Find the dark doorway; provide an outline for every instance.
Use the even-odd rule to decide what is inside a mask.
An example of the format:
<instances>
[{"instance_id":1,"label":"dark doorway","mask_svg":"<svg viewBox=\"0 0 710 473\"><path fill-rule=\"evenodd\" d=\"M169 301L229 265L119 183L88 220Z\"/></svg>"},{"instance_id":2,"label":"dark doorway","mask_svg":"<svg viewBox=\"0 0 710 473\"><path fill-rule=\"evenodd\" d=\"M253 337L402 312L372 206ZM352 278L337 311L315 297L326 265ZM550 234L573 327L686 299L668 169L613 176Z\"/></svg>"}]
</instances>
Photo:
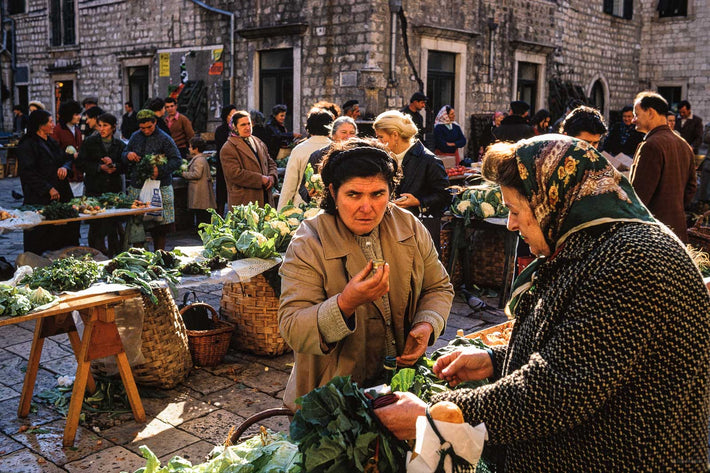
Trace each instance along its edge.
<instances>
[{"instance_id":1,"label":"dark doorway","mask_svg":"<svg viewBox=\"0 0 710 473\"><path fill-rule=\"evenodd\" d=\"M259 76L260 80L259 85L259 109L266 117L270 116L273 106L279 104L285 104L287 107L286 123L292 123L293 103L293 51L291 48L283 49L261 51L259 55Z\"/></svg>"},{"instance_id":2,"label":"dark doorway","mask_svg":"<svg viewBox=\"0 0 710 473\"><path fill-rule=\"evenodd\" d=\"M145 107L149 97L149 66L140 66L136 67L127 67L128 81L128 98L133 104L135 109L138 110Z\"/></svg>"},{"instance_id":3,"label":"dark doorway","mask_svg":"<svg viewBox=\"0 0 710 473\"><path fill-rule=\"evenodd\" d=\"M527 102L530 106L530 114L533 115L537 109L538 81L538 64L526 62L518 62L518 69L516 100L521 100Z\"/></svg>"}]
</instances>

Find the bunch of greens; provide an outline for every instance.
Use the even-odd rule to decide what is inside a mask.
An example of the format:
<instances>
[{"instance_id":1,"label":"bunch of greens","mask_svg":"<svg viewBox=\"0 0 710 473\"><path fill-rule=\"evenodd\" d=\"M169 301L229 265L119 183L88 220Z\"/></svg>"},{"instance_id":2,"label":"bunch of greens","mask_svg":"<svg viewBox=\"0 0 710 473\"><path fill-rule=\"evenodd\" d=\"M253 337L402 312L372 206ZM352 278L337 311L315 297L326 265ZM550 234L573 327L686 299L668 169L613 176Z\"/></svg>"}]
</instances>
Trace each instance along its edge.
<instances>
[{"instance_id":1,"label":"bunch of greens","mask_svg":"<svg viewBox=\"0 0 710 473\"><path fill-rule=\"evenodd\" d=\"M95 376L96 390L93 394L86 394L83 402L82 411L97 413L109 413L115 415L131 412L130 404L125 389L121 380L109 377ZM59 384L53 388L44 390L36 395L39 401L51 407L61 414L66 417L68 410L73 388L72 384L62 385Z\"/></svg>"},{"instance_id":2,"label":"bunch of greens","mask_svg":"<svg viewBox=\"0 0 710 473\"><path fill-rule=\"evenodd\" d=\"M41 287L34 290L30 290L26 288L0 284L0 316L11 316L11 317L24 315L35 308L56 300L56 296L54 296Z\"/></svg>"},{"instance_id":3,"label":"bunch of greens","mask_svg":"<svg viewBox=\"0 0 710 473\"><path fill-rule=\"evenodd\" d=\"M228 262L226 259L219 256L215 256L207 260L201 261L194 261L184 264L179 267L179 272L184 275L209 275L211 271L221 269L227 266Z\"/></svg>"},{"instance_id":4,"label":"bunch of greens","mask_svg":"<svg viewBox=\"0 0 710 473\"><path fill-rule=\"evenodd\" d=\"M292 440L297 443L302 456L302 466L304 471L315 473L364 472L369 463L377 454L378 459L375 472L386 473L400 472L405 470L406 446L380 425L370 410L367 398L348 377L336 377L324 386L316 389L296 400L301 407L296 413L290 427L290 435Z\"/></svg>"},{"instance_id":5,"label":"bunch of greens","mask_svg":"<svg viewBox=\"0 0 710 473\"><path fill-rule=\"evenodd\" d=\"M455 388L450 386L447 381L439 378L432 371L435 361L440 357L464 347L488 348L480 339L470 339L462 337L457 337L447 345L433 352L431 358L423 357L411 368L404 368L397 371L390 384L392 391L409 391L428 403L433 395L442 392L448 391L453 389L474 388L489 384L488 380L474 381L459 384Z\"/></svg>"},{"instance_id":6,"label":"bunch of greens","mask_svg":"<svg viewBox=\"0 0 710 473\"><path fill-rule=\"evenodd\" d=\"M53 261L49 266L41 268L36 268L33 273L24 277L20 283L29 285L30 288L34 289L41 287L51 292L56 293L64 291L79 291L87 288L98 280L101 274L101 269L99 265L91 259L90 255L87 255L82 258L78 259L71 256Z\"/></svg>"},{"instance_id":7,"label":"bunch of greens","mask_svg":"<svg viewBox=\"0 0 710 473\"><path fill-rule=\"evenodd\" d=\"M180 167L174 171L173 170L173 175L178 177L182 177L183 173L188 171L189 167L189 161L183 158Z\"/></svg>"},{"instance_id":8,"label":"bunch of greens","mask_svg":"<svg viewBox=\"0 0 710 473\"><path fill-rule=\"evenodd\" d=\"M143 183L148 179L152 179L154 167L159 167L167 164L167 159L165 155L161 154L146 154L137 164L135 170L136 182Z\"/></svg>"},{"instance_id":9,"label":"bunch of greens","mask_svg":"<svg viewBox=\"0 0 710 473\"><path fill-rule=\"evenodd\" d=\"M69 203L54 201L39 211L44 216L46 220L58 220L71 218L75 218L79 216L78 210Z\"/></svg>"},{"instance_id":10,"label":"bunch of greens","mask_svg":"<svg viewBox=\"0 0 710 473\"><path fill-rule=\"evenodd\" d=\"M301 473L301 469L297 463L300 459L298 448L281 434L263 431L261 435L255 436L236 446L222 447L216 447L210 454L210 458L207 462L197 465L193 465L187 460L177 456L172 458L167 465L161 467L160 460L147 446L141 446L140 450L147 462L146 466L139 469L134 473L265 473Z\"/></svg>"},{"instance_id":11,"label":"bunch of greens","mask_svg":"<svg viewBox=\"0 0 710 473\"><path fill-rule=\"evenodd\" d=\"M316 173L315 172L310 163L308 163L305 169L304 174L304 184L309 194L313 195L317 197L321 196L324 190L324 185L321 178L320 174Z\"/></svg>"},{"instance_id":12,"label":"bunch of greens","mask_svg":"<svg viewBox=\"0 0 710 473\"><path fill-rule=\"evenodd\" d=\"M129 198L126 194L122 193L105 193L95 199L99 200L100 205L106 208L131 208L134 201L134 199Z\"/></svg>"},{"instance_id":13,"label":"bunch of greens","mask_svg":"<svg viewBox=\"0 0 710 473\"><path fill-rule=\"evenodd\" d=\"M507 217L508 211L503 202L500 187L496 185L481 185L479 186L470 186L455 198L450 208L452 214L458 217L464 218L467 225L469 224L471 219L482 219L496 217Z\"/></svg>"},{"instance_id":14,"label":"bunch of greens","mask_svg":"<svg viewBox=\"0 0 710 473\"><path fill-rule=\"evenodd\" d=\"M179 272L176 268L180 265L179 259L174 253L158 250L154 253L143 249L132 248L125 252L121 253L112 259L104 268L107 282L121 284L138 287L144 295L148 296L153 303L157 305L158 301L152 290L157 281L165 281L174 293L178 283Z\"/></svg>"}]
</instances>

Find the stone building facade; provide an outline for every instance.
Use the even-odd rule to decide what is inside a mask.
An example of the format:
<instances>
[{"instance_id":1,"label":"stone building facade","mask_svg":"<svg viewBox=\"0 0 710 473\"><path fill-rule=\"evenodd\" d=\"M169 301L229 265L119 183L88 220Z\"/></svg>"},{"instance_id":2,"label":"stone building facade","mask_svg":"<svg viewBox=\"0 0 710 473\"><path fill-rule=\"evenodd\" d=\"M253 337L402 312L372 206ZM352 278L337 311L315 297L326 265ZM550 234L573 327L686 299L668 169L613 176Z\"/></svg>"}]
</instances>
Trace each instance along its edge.
<instances>
[{"instance_id":1,"label":"stone building facade","mask_svg":"<svg viewBox=\"0 0 710 473\"><path fill-rule=\"evenodd\" d=\"M210 131L217 125L220 106L231 101L241 108L260 109L267 115L274 103L289 103L290 128L302 131L307 109L319 99L339 103L358 98L365 117L405 105L413 92L422 88L432 99L429 121L441 105L453 104L464 128L469 129L471 115L507 109L510 101L521 97L539 108L560 109L560 88L573 87L592 99L607 116L631 101L638 90L662 87L691 101L695 113L710 120L709 49L702 47L708 38L708 0L686 0L688 11L684 16L660 19L656 8L660 0L450 0L446 2L402 0L366 0L348 3L331 0L141 0L4 0L5 20L14 33L14 58L9 50L2 57L2 78L17 103L38 98L54 110L58 97L97 95L104 110L119 114L126 99L139 103L150 96L166 96L182 83L201 97L199 114L205 114L203 129ZM4 123L11 123L11 103L3 102ZM185 113L199 113L192 104ZM61 5L61 15L51 7Z\"/></svg>"}]
</instances>

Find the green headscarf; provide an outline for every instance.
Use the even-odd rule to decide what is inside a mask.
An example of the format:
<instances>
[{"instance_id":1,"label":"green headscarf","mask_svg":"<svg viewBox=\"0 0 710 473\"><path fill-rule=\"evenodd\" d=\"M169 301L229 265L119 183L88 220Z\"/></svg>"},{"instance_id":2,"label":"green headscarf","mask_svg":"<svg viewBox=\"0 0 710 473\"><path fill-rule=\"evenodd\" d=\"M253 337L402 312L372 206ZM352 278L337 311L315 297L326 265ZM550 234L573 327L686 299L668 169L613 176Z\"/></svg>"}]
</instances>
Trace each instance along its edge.
<instances>
[{"instance_id":1,"label":"green headscarf","mask_svg":"<svg viewBox=\"0 0 710 473\"><path fill-rule=\"evenodd\" d=\"M589 143L566 136L548 134L519 142L516 152L516 158L526 197L553 254L572 233L597 225L620 221L631 222L658 223L641 202L627 179L623 176ZM537 258L514 280L512 297L505 312L513 316L521 294L530 288L535 271L545 258Z\"/></svg>"}]
</instances>

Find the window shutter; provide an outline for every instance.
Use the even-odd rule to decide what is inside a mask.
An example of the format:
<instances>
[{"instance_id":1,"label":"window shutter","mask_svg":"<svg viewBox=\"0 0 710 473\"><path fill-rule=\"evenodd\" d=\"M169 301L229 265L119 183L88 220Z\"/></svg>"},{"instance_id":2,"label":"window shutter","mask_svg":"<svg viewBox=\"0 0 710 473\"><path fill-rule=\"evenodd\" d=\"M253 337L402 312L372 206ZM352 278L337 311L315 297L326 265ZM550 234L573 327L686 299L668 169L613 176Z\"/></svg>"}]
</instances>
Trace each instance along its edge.
<instances>
[{"instance_id":1,"label":"window shutter","mask_svg":"<svg viewBox=\"0 0 710 473\"><path fill-rule=\"evenodd\" d=\"M614 0L604 0L603 3L603 11L604 13L613 14L613 10Z\"/></svg>"},{"instance_id":2,"label":"window shutter","mask_svg":"<svg viewBox=\"0 0 710 473\"><path fill-rule=\"evenodd\" d=\"M633 0L624 0L623 11L623 18L628 20L632 19L633 15Z\"/></svg>"},{"instance_id":3,"label":"window shutter","mask_svg":"<svg viewBox=\"0 0 710 473\"><path fill-rule=\"evenodd\" d=\"M50 41L52 46L62 46L62 34L61 11L61 4L60 0L51 0L50 7Z\"/></svg>"}]
</instances>

